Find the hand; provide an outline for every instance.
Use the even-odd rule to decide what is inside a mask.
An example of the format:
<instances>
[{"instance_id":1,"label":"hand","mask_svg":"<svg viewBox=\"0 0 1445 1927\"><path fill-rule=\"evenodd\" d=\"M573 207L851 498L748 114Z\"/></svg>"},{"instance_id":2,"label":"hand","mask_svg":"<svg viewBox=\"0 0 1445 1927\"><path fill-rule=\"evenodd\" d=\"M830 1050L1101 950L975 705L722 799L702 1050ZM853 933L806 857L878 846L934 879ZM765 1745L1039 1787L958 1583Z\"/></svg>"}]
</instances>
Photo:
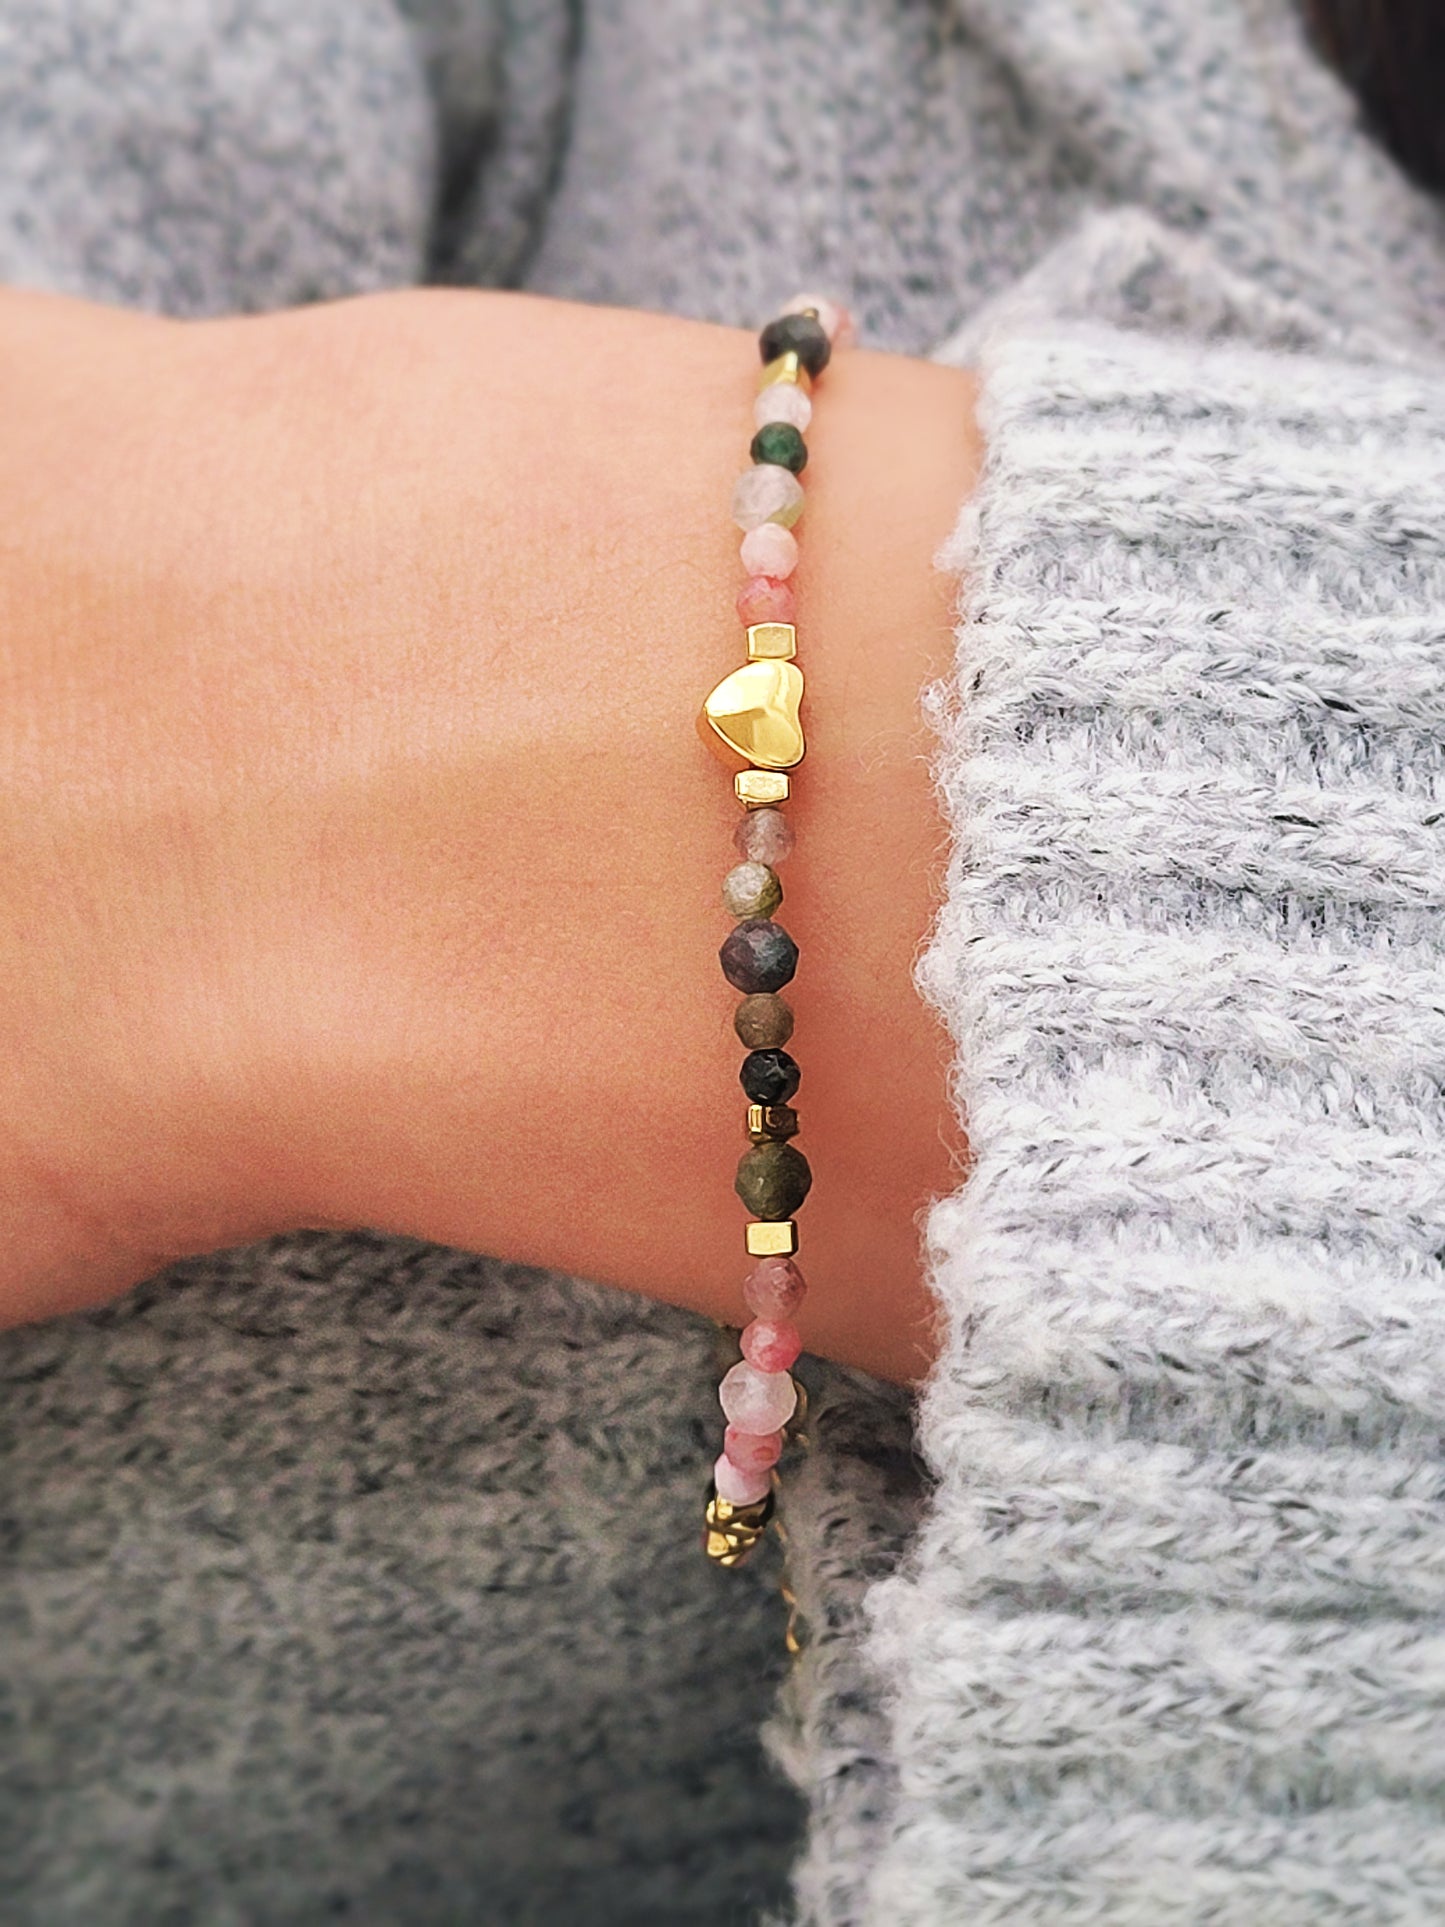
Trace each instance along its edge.
<instances>
[{"instance_id":1,"label":"hand","mask_svg":"<svg viewBox=\"0 0 1445 1927\"><path fill-rule=\"evenodd\" d=\"M0 1190L9 1236L0 1267L0 1314L14 1321L98 1301L181 1256L299 1226L369 1225L622 1283L735 1321L745 1260L732 1172L744 1143L732 993L715 964L737 804L691 726L702 693L743 655L731 601L740 577L727 497L746 453L757 354L751 335L673 319L503 295L419 291L258 318L178 324L30 294L0 295L0 1119ZM909 979L936 898L944 831L931 791L918 689L952 660L949 584L930 564L972 482L977 453L969 379L926 363L857 352L837 358L817 396L798 582L809 755L796 786L784 919L803 954L795 987L802 1137L816 1180L800 1216L811 1348L900 1377L920 1370L928 1348L917 1215L956 1180L960 1150L945 1093L946 1041Z\"/></svg>"}]
</instances>

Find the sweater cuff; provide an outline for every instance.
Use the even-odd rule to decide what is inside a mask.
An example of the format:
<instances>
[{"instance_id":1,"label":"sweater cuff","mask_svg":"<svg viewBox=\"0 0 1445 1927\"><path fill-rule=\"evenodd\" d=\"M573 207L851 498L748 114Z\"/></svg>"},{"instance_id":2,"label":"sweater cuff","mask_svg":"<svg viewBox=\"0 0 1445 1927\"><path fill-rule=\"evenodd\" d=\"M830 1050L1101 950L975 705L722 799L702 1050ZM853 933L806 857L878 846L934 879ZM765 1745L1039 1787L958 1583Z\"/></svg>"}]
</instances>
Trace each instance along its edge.
<instances>
[{"instance_id":1,"label":"sweater cuff","mask_svg":"<svg viewBox=\"0 0 1445 1927\"><path fill-rule=\"evenodd\" d=\"M1445 1415L1445 998L1441 998L1445 856L1445 381L1424 371L1078 326L994 336L981 356L985 476L940 559L963 583L956 674L924 693L937 736L936 789L954 839L946 899L918 968L918 987L949 1023L973 1165L963 1189L931 1207L927 1268L942 1313L943 1349L923 1395L918 1437L936 1483L900 1569L839 1610L860 1632L844 1684L878 1710L871 1797L888 1808L862 1828L815 1756L813 1846L798 1879L807 1922L1270 1920L1276 1926L1445 1912L1445 1852L1437 1822L1445 1651L1431 1624L1445 1600L1440 1451ZM859 1850L878 1848L845 1896L828 1877Z\"/></svg>"}]
</instances>

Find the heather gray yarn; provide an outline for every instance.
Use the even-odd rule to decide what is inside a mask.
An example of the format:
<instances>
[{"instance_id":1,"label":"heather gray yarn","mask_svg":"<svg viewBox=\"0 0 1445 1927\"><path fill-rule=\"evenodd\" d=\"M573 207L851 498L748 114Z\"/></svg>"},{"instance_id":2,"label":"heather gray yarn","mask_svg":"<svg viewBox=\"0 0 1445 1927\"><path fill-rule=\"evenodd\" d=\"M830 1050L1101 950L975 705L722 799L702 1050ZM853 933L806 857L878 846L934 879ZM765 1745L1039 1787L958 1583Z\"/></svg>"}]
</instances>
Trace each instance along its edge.
<instances>
[{"instance_id":1,"label":"heather gray yarn","mask_svg":"<svg viewBox=\"0 0 1445 1927\"><path fill-rule=\"evenodd\" d=\"M8 4L0 8L0 274L184 312L259 307L425 277L497 282L751 322L801 281L849 295L873 342L981 365L990 465L941 560L963 583L957 675L927 693L955 862L918 980L953 1029L977 1169L927 1226L947 1342L911 1438L904 1401L862 1378L813 1367L815 1453L791 1488L792 1566L811 1645L774 1703L780 1614L765 1571L725 1595L677 1540L712 1411L711 1336L701 1322L583 1284L372 1237L295 1239L182 1267L110 1312L0 1341L7 1569L0 1586L6 1907L17 1922L712 1922L781 1914L794 1811L757 1754L756 1726L810 1808L795 1913L808 1927L1433 1921L1442 1913L1442 1342L1441 606L1445 606L1445 261L1439 213L1359 131L1349 97L1309 56L1285 0L859 0L481 5L481 0ZM609 1553L610 1508L640 1510L667 1584L640 1591ZM722 1707L704 1689L723 1650L755 1690Z\"/></svg>"}]
</instances>

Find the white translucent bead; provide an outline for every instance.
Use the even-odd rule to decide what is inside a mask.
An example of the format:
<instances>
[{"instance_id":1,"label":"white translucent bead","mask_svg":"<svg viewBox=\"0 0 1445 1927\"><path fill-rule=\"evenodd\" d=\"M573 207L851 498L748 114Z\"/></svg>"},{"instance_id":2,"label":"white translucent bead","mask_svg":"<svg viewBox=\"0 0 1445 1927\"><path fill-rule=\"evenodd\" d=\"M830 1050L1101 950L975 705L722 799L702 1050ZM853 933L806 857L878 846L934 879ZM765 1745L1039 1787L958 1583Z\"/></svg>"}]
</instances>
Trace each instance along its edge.
<instances>
[{"instance_id":1,"label":"white translucent bead","mask_svg":"<svg viewBox=\"0 0 1445 1927\"><path fill-rule=\"evenodd\" d=\"M759 428L776 423L790 424L801 432L807 429L811 420L812 406L810 398L799 385L783 382L775 382L762 389L755 398L754 407L755 426Z\"/></svg>"},{"instance_id":2,"label":"white translucent bead","mask_svg":"<svg viewBox=\"0 0 1445 1927\"><path fill-rule=\"evenodd\" d=\"M790 529L801 516L804 504L804 493L796 475L778 464L756 464L738 477L732 496L732 519L745 532L768 522L776 522Z\"/></svg>"},{"instance_id":3,"label":"white translucent bead","mask_svg":"<svg viewBox=\"0 0 1445 1927\"><path fill-rule=\"evenodd\" d=\"M789 1372L764 1373L744 1360L731 1368L722 1381L719 1392L720 1403L728 1421L742 1433L765 1434L781 1430L792 1416L797 1402L796 1386Z\"/></svg>"},{"instance_id":4,"label":"white translucent bead","mask_svg":"<svg viewBox=\"0 0 1445 1927\"><path fill-rule=\"evenodd\" d=\"M793 296L779 312L783 314L797 314L811 309L816 311L819 322L832 345L837 348L852 344L854 325L849 310L840 303L815 293L804 292Z\"/></svg>"}]
</instances>

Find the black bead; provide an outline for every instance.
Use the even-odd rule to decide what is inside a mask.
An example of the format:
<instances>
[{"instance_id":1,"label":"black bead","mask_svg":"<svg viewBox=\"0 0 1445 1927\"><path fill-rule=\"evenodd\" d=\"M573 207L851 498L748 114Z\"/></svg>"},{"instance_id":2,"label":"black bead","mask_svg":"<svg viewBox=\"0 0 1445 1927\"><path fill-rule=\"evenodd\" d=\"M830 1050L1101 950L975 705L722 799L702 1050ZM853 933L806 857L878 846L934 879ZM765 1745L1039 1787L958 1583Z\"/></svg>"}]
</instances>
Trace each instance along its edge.
<instances>
[{"instance_id":1,"label":"black bead","mask_svg":"<svg viewBox=\"0 0 1445 1927\"><path fill-rule=\"evenodd\" d=\"M765 918L749 918L739 922L719 949L719 958L724 975L735 988L747 994L776 991L791 981L797 968L798 952L795 943L781 926Z\"/></svg>"},{"instance_id":2,"label":"black bead","mask_svg":"<svg viewBox=\"0 0 1445 1927\"><path fill-rule=\"evenodd\" d=\"M753 1050L743 1061L740 1072L740 1080L745 1093L752 1103L769 1106L788 1103L797 1091L801 1076L800 1066L788 1052L778 1047Z\"/></svg>"},{"instance_id":3,"label":"black bead","mask_svg":"<svg viewBox=\"0 0 1445 1927\"><path fill-rule=\"evenodd\" d=\"M776 317L762 329L759 339L761 360L766 364L789 352L797 353L801 364L811 376L816 377L827 367L831 353L831 347L826 333L817 319L800 313Z\"/></svg>"},{"instance_id":4,"label":"black bead","mask_svg":"<svg viewBox=\"0 0 1445 1927\"><path fill-rule=\"evenodd\" d=\"M755 435L750 446L750 457L753 462L782 466L795 474L801 473L807 463L808 453L802 434L792 423L772 422L764 425Z\"/></svg>"}]
</instances>

